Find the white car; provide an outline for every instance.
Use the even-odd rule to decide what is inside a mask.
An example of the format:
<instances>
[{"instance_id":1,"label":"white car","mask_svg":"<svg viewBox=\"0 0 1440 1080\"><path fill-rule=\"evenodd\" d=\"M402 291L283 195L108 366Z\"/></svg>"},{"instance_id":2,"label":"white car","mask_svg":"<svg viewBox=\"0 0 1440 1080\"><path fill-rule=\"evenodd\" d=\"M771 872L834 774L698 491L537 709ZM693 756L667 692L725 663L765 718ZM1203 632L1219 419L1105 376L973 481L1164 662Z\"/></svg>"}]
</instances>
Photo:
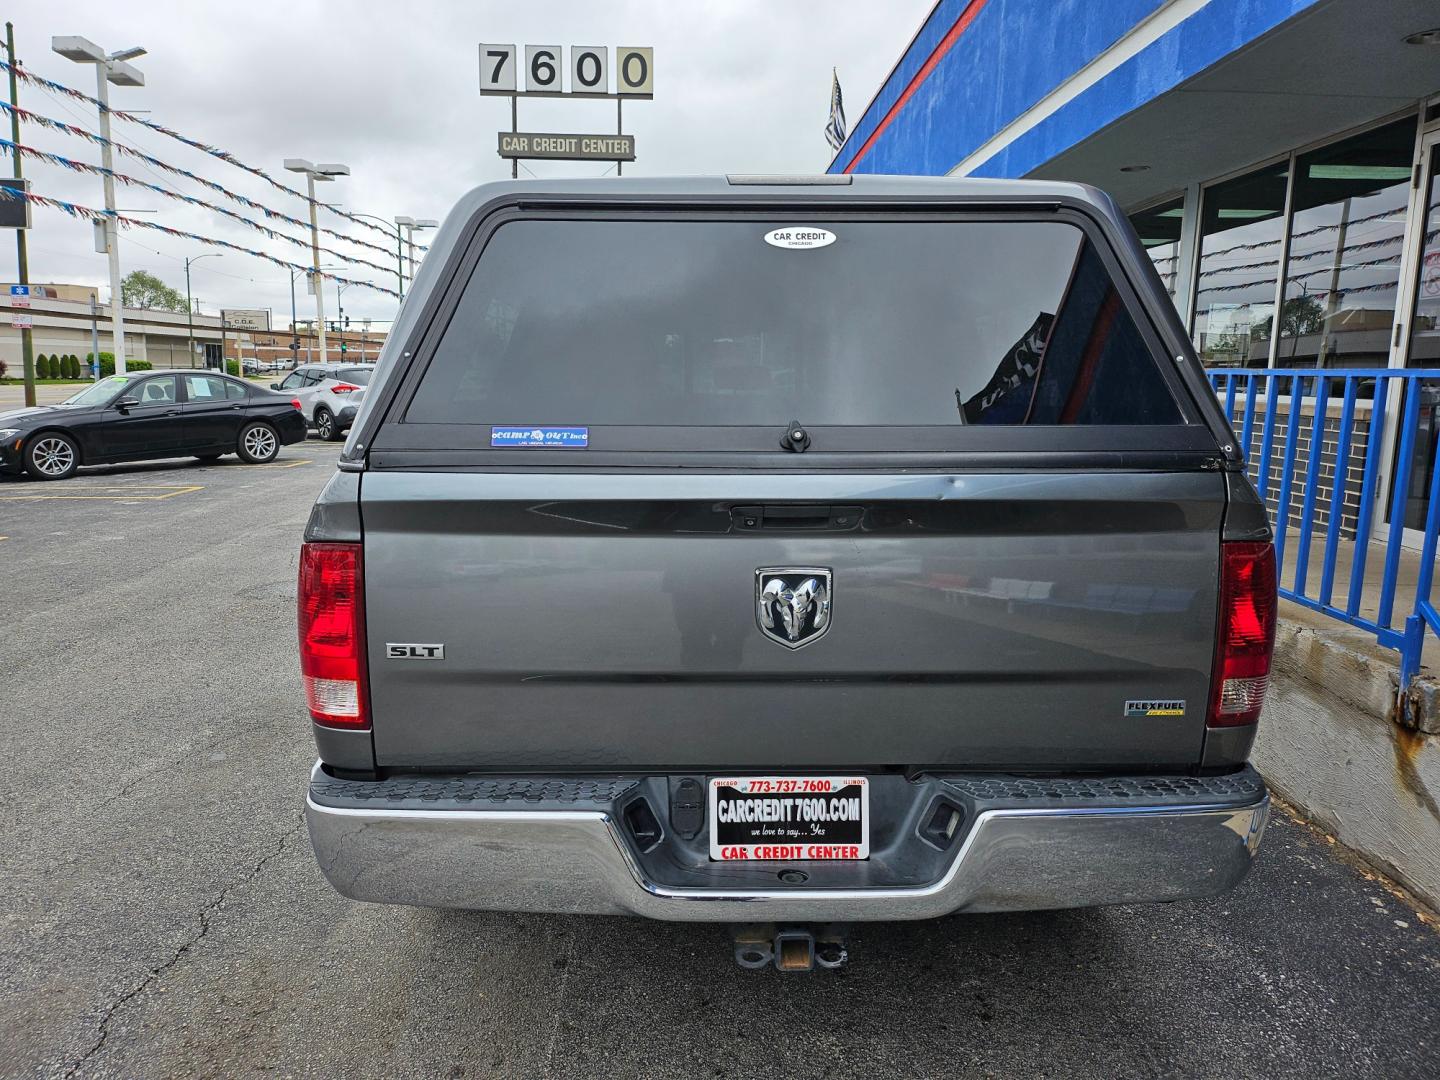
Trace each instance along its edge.
<instances>
[{"instance_id":1,"label":"white car","mask_svg":"<svg viewBox=\"0 0 1440 1080\"><path fill-rule=\"evenodd\" d=\"M320 438L333 441L341 439L354 421L375 365L339 364L301 364L281 382L271 384L272 389L293 394L298 401L308 425L314 428Z\"/></svg>"}]
</instances>

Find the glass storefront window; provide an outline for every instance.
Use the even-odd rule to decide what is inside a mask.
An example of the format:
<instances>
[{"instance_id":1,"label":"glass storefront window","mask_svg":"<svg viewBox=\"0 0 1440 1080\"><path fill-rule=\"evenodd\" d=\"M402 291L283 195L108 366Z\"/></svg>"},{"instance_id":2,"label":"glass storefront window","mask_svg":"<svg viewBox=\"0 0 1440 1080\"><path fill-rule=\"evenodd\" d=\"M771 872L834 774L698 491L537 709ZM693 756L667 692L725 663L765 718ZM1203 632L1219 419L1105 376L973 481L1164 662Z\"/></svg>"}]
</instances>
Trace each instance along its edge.
<instances>
[{"instance_id":1,"label":"glass storefront window","mask_svg":"<svg viewBox=\"0 0 1440 1080\"><path fill-rule=\"evenodd\" d=\"M1201 206L1199 266L1196 287L1194 340L1203 362L1207 367L1232 366L1265 367L1268 361L1282 238L1288 162L1281 162L1205 189Z\"/></svg>"},{"instance_id":2,"label":"glass storefront window","mask_svg":"<svg viewBox=\"0 0 1440 1080\"><path fill-rule=\"evenodd\" d=\"M1426 197L1411 319L1406 366L1413 368L1434 368L1440 365L1440 147L1434 147L1429 154L1429 181ZM1420 387L1419 426L1414 443L1412 465L1404 498L1404 523L1407 528L1423 531L1428 505L1428 494L1440 447L1440 384L1427 378Z\"/></svg>"},{"instance_id":3,"label":"glass storefront window","mask_svg":"<svg viewBox=\"0 0 1440 1080\"><path fill-rule=\"evenodd\" d=\"M1133 214L1130 219L1168 292L1173 297L1176 291L1179 262L1180 237L1184 202L1182 197Z\"/></svg>"},{"instance_id":4,"label":"glass storefront window","mask_svg":"<svg viewBox=\"0 0 1440 1080\"><path fill-rule=\"evenodd\" d=\"M1384 367L1388 362L1405 228L1416 124L1413 116L1297 157L1290 248L1279 325L1278 367Z\"/></svg>"}]
</instances>

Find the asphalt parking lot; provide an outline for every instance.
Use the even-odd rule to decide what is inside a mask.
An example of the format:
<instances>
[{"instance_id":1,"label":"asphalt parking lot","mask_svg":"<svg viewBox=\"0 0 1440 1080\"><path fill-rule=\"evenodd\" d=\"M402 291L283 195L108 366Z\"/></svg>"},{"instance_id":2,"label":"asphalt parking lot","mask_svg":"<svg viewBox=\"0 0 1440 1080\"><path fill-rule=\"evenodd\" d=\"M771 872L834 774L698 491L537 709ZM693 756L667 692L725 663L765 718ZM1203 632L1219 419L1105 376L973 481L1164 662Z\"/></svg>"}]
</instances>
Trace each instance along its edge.
<instances>
[{"instance_id":1,"label":"asphalt parking lot","mask_svg":"<svg viewBox=\"0 0 1440 1080\"><path fill-rule=\"evenodd\" d=\"M722 929L621 919L436 912L357 905L334 895L315 868L299 813L312 750L294 656L293 598L298 540L311 501L332 471L336 445L311 442L286 448L272 467L176 462L88 469L56 485L0 478L0 566L3 570L0 719L6 759L0 795L0 1074L21 1077L402 1077L661 1076L1428 1077L1440 1076L1440 934L1379 880L1350 864L1321 836L1280 814L1270 826L1256 872L1230 897L1161 907L995 916L859 928L845 972L796 978L736 969Z\"/></svg>"}]
</instances>

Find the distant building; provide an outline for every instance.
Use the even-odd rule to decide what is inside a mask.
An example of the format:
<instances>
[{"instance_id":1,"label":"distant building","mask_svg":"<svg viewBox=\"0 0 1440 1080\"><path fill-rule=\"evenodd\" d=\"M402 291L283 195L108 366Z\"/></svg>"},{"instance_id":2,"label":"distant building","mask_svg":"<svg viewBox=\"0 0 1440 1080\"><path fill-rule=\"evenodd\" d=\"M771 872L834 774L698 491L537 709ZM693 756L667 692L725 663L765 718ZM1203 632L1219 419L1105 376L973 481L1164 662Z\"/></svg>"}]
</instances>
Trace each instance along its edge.
<instances>
[{"instance_id":1,"label":"distant building","mask_svg":"<svg viewBox=\"0 0 1440 1080\"><path fill-rule=\"evenodd\" d=\"M5 303L7 316L18 311L30 314L33 322L32 333L35 355L76 355L83 361L92 350L92 341L98 332L100 352L111 352L111 323L107 305L99 303L98 291L90 286L67 284L32 284L29 308L17 308L9 303L9 283L0 283L0 302ZM147 361L154 367L217 367L222 352L221 321L219 315L193 315L193 352L190 347L192 332L186 313L126 307L124 313L127 359ZM300 363L320 359L312 325L300 322L294 334L284 326L270 330L225 328L223 347L226 359L255 359L268 364L290 364L297 356ZM375 361L386 333L361 329L352 318L352 328L344 333L327 332L327 349L330 360ZM0 321L0 357L8 366L8 375L17 378L22 368L21 333L7 317Z\"/></svg>"}]
</instances>

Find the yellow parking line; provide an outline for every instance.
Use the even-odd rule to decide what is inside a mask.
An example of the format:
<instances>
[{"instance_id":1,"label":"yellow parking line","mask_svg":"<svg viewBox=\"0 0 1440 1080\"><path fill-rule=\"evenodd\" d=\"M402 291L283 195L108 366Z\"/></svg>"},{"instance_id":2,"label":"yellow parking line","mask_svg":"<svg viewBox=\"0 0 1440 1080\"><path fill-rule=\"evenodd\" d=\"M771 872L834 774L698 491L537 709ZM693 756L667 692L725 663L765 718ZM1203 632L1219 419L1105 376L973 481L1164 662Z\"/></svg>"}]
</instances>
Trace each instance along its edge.
<instances>
[{"instance_id":1,"label":"yellow parking line","mask_svg":"<svg viewBox=\"0 0 1440 1080\"><path fill-rule=\"evenodd\" d=\"M52 492L48 491L19 494L0 494L0 501L57 501L61 500L118 501L158 501L202 490L204 485L175 486L171 485L138 485L126 486L117 485L74 488ZM78 492L110 492L107 494L82 494ZM140 494L135 492L160 492Z\"/></svg>"},{"instance_id":2,"label":"yellow parking line","mask_svg":"<svg viewBox=\"0 0 1440 1080\"><path fill-rule=\"evenodd\" d=\"M263 468L284 469L310 464L314 461L306 459L307 460L299 460L282 463L271 463L258 466Z\"/></svg>"}]
</instances>

